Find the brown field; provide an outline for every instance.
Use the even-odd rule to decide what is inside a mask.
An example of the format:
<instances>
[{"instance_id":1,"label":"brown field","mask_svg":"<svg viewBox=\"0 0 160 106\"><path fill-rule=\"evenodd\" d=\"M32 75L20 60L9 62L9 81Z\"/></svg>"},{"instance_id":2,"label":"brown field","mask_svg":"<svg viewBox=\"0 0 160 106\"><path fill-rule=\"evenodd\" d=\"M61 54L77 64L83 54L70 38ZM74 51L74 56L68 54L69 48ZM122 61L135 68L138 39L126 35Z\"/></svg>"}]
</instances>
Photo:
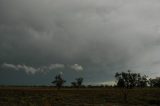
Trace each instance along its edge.
<instances>
[{"instance_id":1,"label":"brown field","mask_svg":"<svg viewBox=\"0 0 160 106\"><path fill-rule=\"evenodd\" d=\"M133 89L129 89L127 95L128 93L128 100L126 104L123 99L123 95L121 89L117 88L63 88L59 90L55 88L51 87L0 87L0 106L160 106L160 89L156 88L146 88L140 89L142 88Z\"/></svg>"}]
</instances>

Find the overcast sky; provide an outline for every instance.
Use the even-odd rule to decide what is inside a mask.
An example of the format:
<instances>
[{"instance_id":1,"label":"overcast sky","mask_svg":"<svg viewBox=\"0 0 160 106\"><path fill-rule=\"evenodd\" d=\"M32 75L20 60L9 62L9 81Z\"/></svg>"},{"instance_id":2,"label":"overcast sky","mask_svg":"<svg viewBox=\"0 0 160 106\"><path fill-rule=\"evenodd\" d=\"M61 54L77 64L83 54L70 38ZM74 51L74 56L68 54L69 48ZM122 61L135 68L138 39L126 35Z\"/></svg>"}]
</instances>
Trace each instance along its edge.
<instances>
[{"instance_id":1,"label":"overcast sky","mask_svg":"<svg viewBox=\"0 0 160 106\"><path fill-rule=\"evenodd\" d=\"M56 74L62 73L67 82L73 81L77 77L83 77L86 84L101 83L113 81L115 72L127 71L129 69L133 72L138 72L154 77L160 76L160 0L0 0L0 84L50 84Z\"/></svg>"}]
</instances>

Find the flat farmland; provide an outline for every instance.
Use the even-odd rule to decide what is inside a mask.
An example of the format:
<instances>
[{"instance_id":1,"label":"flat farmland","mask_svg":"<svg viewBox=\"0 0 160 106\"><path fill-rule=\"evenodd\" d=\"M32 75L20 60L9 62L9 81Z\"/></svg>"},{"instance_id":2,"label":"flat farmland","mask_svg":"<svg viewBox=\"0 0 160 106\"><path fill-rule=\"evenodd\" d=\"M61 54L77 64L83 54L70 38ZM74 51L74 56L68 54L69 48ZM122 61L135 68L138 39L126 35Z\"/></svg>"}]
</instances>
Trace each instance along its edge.
<instances>
[{"instance_id":1,"label":"flat farmland","mask_svg":"<svg viewBox=\"0 0 160 106\"><path fill-rule=\"evenodd\" d=\"M127 102L124 102L124 96L122 90L118 88L62 88L59 90L53 87L0 87L0 106L160 106L160 89L158 88L139 88L131 89L127 90Z\"/></svg>"}]
</instances>

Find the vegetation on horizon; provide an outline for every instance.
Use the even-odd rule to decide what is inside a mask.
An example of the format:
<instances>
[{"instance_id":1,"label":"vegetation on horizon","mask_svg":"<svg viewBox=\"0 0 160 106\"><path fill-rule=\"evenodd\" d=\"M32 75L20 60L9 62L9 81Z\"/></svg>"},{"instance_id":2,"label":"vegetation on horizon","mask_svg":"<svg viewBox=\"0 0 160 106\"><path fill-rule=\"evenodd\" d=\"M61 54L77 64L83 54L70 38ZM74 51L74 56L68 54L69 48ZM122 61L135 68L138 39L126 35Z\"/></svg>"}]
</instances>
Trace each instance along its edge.
<instances>
[{"instance_id":1,"label":"vegetation on horizon","mask_svg":"<svg viewBox=\"0 0 160 106\"><path fill-rule=\"evenodd\" d=\"M160 78L156 78L152 79L148 78L148 76L144 75L139 74L141 73L134 73L130 71L125 72L115 73L116 85L111 87L105 86L104 85L96 86L92 85L86 86L83 85L83 81L84 81L82 77L76 78L75 81L71 82L71 86L63 86L66 81L61 74L57 75L54 77L54 81L52 83L58 88L56 89L53 87L48 87L47 89L47 86L43 87L17 87L17 88L6 86L8 87L0 87L0 106L160 106L160 89L156 87L160 87ZM64 88L69 87L68 90ZM56 90L59 89L61 90Z\"/></svg>"},{"instance_id":2,"label":"vegetation on horizon","mask_svg":"<svg viewBox=\"0 0 160 106\"><path fill-rule=\"evenodd\" d=\"M115 85L111 87L127 88L127 89L132 88L136 88L134 87L138 88L151 87L160 87L160 77L152 78L150 78L146 75L142 75L139 73L134 73L129 70L126 72L116 72L114 76L116 80L116 85ZM64 80L62 75L60 74L59 74L55 76L54 81L52 81L52 85L53 83L59 90L62 87L64 87L64 82L65 84L66 80ZM80 78L76 78L75 81L71 82L71 87L79 88L80 87L87 87L88 86L83 85L82 84L84 80L83 77L78 77ZM108 87L110 85L106 85L100 84L102 85L88 85L89 88L90 87L106 87L104 86ZM67 87L66 85L65 87Z\"/></svg>"}]
</instances>

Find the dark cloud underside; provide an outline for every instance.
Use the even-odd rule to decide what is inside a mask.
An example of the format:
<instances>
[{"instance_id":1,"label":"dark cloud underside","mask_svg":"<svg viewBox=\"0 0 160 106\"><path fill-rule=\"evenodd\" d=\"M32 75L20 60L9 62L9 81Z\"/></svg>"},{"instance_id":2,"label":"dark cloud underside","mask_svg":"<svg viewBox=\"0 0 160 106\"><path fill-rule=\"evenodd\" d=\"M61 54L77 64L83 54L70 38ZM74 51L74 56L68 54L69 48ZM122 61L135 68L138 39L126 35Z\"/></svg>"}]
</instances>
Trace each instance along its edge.
<instances>
[{"instance_id":1,"label":"dark cloud underside","mask_svg":"<svg viewBox=\"0 0 160 106\"><path fill-rule=\"evenodd\" d=\"M60 70L64 72L64 76L68 79L72 79L75 76L81 76L85 77L87 82L104 82L107 80L113 80L114 73L118 71L124 71L128 69L138 72L149 74L153 76L159 76L160 50L160 17L159 13L160 9L160 2L157 0L115 0L67 0L14 0L1 0L0 3L0 64L11 64L15 66L19 65L32 67L36 69L53 64L62 64L66 66L74 66L71 68L64 68ZM14 73L14 75L18 77L12 79L12 80L16 79L14 83L19 79L23 80L24 77L21 77L21 74L26 77L25 81L31 77L34 79L35 76L38 76L36 81L42 77L50 79L51 78L50 73L54 76L57 72L55 69L47 74L40 73L29 76L21 71L9 71L3 67L1 67L0 75L1 83L9 82L10 73ZM82 72L72 71L75 67L84 71ZM77 64L80 67L76 67ZM48 81L47 79L44 83Z\"/></svg>"}]
</instances>

